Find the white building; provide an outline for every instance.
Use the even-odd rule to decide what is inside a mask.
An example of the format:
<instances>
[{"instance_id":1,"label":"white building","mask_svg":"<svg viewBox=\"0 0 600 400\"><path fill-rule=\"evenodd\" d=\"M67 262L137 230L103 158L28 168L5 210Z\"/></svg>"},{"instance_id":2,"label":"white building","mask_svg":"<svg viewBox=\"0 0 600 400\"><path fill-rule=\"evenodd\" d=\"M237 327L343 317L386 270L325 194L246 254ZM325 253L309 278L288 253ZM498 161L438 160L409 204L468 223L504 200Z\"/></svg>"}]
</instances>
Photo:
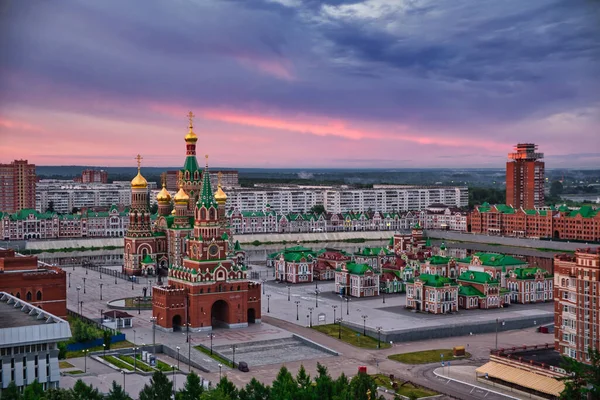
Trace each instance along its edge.
<instances>
[{"instance_id":1,"label":"white building","mask_svg":"<svg viewBox=\"0 0 600 400\"><path fill-rule=\"evenodd\" d=\"M59 387L59 377L58 342L66 341L72 337L68 322L4 292L0 292L0 343L0 389L5 389L13 381L21 391L27 385L31 384L36 380L42 384L44 390Z\"/></svg>"},{"instance_id":2,"label":"white building","mask_svg":"<svg viewBox=\"0 0 600 400\"><path fill-rule=\"evenodd\" d=\"M392 212L422 210L435 203L445 204L449 207L466 207L468 203L468 187L426 187L399 185L376 185L371 189L354 189L344 186L337 187L327 186L295 186L240 188L227 191L227 208L252 212L264 211L269 204L271 209L278 213L301 212L308 212L314 205L322 204L329 213L362 212L370 211L379 212Z\"/></svg>"}]
</instances>

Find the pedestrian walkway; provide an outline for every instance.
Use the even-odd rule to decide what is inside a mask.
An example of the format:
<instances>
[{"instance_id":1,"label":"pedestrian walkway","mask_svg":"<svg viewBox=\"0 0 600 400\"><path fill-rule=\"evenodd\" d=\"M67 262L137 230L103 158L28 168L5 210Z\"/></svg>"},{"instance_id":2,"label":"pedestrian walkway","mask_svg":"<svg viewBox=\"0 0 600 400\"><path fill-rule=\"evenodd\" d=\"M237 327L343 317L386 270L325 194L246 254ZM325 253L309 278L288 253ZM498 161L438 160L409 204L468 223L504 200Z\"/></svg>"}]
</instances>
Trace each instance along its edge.
<instances>
[{"instance_id":1,"label":"pedestrian walkway","mask_svg":"<svg viewBox=\"0 0 600 400\"><path fill-rule=\"evenodd\" d=\"M504 388L496 386L492 382L488 385L476 379L476 375L475 370L479 367L475 365L467 365L453 366L447 364L443 367L436 368L433 372L438 378L448 379L474 387L473 388L473 392L487 392L494 393L505 396L506 398L513 399L523 399L520 395Z\"/></svg>"}]
</instances>

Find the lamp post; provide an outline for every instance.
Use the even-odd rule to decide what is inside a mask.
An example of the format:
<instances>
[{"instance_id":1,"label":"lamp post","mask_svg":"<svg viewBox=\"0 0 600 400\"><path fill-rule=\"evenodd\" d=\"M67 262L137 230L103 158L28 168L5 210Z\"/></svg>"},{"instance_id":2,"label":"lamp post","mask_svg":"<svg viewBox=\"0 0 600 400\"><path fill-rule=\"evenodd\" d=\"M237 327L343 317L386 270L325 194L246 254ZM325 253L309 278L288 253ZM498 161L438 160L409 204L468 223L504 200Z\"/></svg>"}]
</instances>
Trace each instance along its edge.
<instances>
[{"instance_id":1,"label":"lamp post","mask_svg":"<svg viewBox=\"0 0 600 400\"><path fill-rule=\"evenodd\" d=\"M122 370L123 378L123 390L125 393L126 378L126 374L125 370Z\"/></svg>"},{"instance_id":2,"label":"lamp post","mask_svg":"<svg viewBox=\"0 0 600 400\"><path fill-rule=\"evenodd\" d=\"M221 380L222 374L222 364L219 363L218 365L219 369L219 380Z\"/></svg>"},{"instance_id":3,"label":"lamp post","mask_svg":"<svg viewBox=\"0 0 600 400\"><path fill-rule=\"evenodd\" d=\"M312 312L314 309L313 307L309 307L308 309L310 314L309 327L312 328Z\"/></svg>"},{"instance_id":4,"label":"lamp post","mask_svg":"<svg viewBox=\"0 0 600 400\"><path fill-rule=\"evenodd\" d=\"M83 301L80 301L80 314L83 315Z\"/></svg>"},{"instance_id":5,"label":"lamp post","mask_svg":"<svg viewBox=\"0 0 600 400\"><path fill-rule=\"evenodd\" d=\"M100 317L100 322L102 325L103 321L103 309L100 309L101 319Z\"/></svg>"},{"instance_id":6,"label":"lamp post","mask_svg":"<svg viewBox=\"0 0 600 400\"><path fill-rule=\"evenodd\" d=\"M232 353L232 365L234 369L235 367L235 351L237 346L235 343L232 347L233 352Z\"/></svg>"},{"instance_id":7,"label":"lamp post","mask_svg":"<svg viewBox=\"0 0 600 400\"><path fill-rule=\"evenodd\" d=\"M134 373L136 370L137 354L137 346L136 348L134 344Z\"/></svg>"},{"instance_id":8,"label":"lamp post","mask_svg":"<svg viewBox=\"0 0 600 400\"><path fill-rule=\"evenodd\" d=\"M87 355L89 351L90 350L87 349L83 350L84 354L84 372L87 372Z\"/></svg>"},{"instance_id":9,"label":"lamp post","mask_svg":"<svg viewBox=\"0 0 600 400\"><path fill-rule=\"evenodd\" d=\"M266 279L262 279L262 293L264 296L265 292L265 285Z\"/></svg>"},{"instance_id":10,"label":"lamp post","mask_svg":"<svg viewBox=\"0 0 600 400\"><path fill-rule=\"evenodd\" d=\"M189 335L189 322L188 324L187 340L188 344L188 372L191 372L191 349L192 343L191 339Z\"/></svg>"},{"instance_id":11,"label":"lamp post","mask_svg":"<svg viewBox=\"0 0 600 400\"><path fill-rule=\"evenodd\" d=\"M289 285L287 286L288 294L288 301L289 301L291 300L290 296L290 292L291 286Z\"/></svg>"},{"instance_id":12,"label":"lamp post","mask_svg":"<svg viewBox=\"0 0 600 400\"><path fill-rule=\"evenodd\" d=\"M368 317L368 315L363 315L361 316L363 319L363 336L366 336L366 320Z\"/></svg>"},{"instance_id":13,"label":"lamp post","mask_svg":"<svg viewBox=\"0 0 600 400\"><path fill-rule=\"evenodd\" d=\"M175 367L176 366L172 365L172 369L173 373L172 372L173 389L173 399L175 399L176 393L175 369Z\"/></svg>"},{"instance_id":14,"label":"lamp post","mask_svg":"<svg viewBox=\"0 0 600 400\"><path fill-rule=\"evenodd\" d=\"M136 339L135 341L136 337L136 331L137 330L133 329L134 337L133 343L135 346Z\"/></svg>"},{"instance_id":15,"label":"lamp post","mask_svg":"<svg viewBox=\"0 0 600 400\"><path fill-rule=\"evenodd\" d=\"M496 324L495 341L495 350L498 350L498 334L499 326L500 324L504 325L504 321L500 320L497 317L496 319Z\"/></svg>"},{"instance_id":16,"label":"lamp post","mask_svg":"<svg viewBox=\"0 0 600 400\"><path fill-rule=\"evenodd\" d=\"M137 298L138 306L138 314L141 314L141 297L138 296Z\"/></svg>"},{"instance_id":17,"label":"lamp post","mask_svg":"<svg viewBox=\"0 0 600 400\"><path fill-rule=\"evenodd\" d=\"M71 260L73 271L75 271L75 267L74 260L72 257Z\"/></svg>"},{"instance_id":18,"label":"lamp post","mask_svg":"<svg viewBox=\"0 0 600 400\"><path fill-rule=\"evenodd\" d=\"M117 277L115 274L115 285L117 285Z\"/></svg>"},{"instance_id":19,"label":"lamp post","mask_svg":"<svg viewBox=\"0 0 600 400\"><path fill-rule=\"evenodd\" d=\"M347 308L347 315L349 315L349 304L350 298L348 297L343 298L345 299Z\"/></svg>"},{"instance_id":20,"label":"lamp post","mask_svg":"<svg viewBox=\"0 0 600 400\"><path fill-rule=\"evenodd\" d=\"M104 299L103 298L102 295L102 291L103 283L101 283L99 284L100 290L100 300Z\"/></svg>"},{"instance_id":21,"label":"lamp post","mask_svg":"<svg viewBox=\"0 0 600 400\"><path fill-rule=\"evenodd\" d=\"M386 286L382 292L383 304L387 303L386 302L385 300L385 296L387 289L387 288Z\"/></svg>"},{"instance_id":22,"label":"lamp post","mask_svg":"<svg viewBox=\"0 0 600 400\"><path fill-rule=\"evenodd\" d=\"M79 306L79 295L81 287L79 286L78 285L76 289L77 291L77 306Z\"/></svg>"},{"instance_id":23,"label":"lamp post","mask_svg":"<svg viewBox=\"0 0 600 400\"><path fill-rule=\"evenodd\" d=\"M157 318L153 316L150 319L153 325L153 354L155 354L155 330Z\"/></svg>"},{"instance_id":24,"label":"lamp post","mask_svg":"<svg viewBox=\"0 0 600 400\"><path fill-rule=\"evenodd\" d=\"M133 292L134 289L134 283L133 276L131 280L131 286Z\"/></svg>"},{"instance_id":25,"label":"lamp post","mask_svg":"<svg viewBox=\"0 0 600 400\"><path fill-rule=\"evenodd\" d=\"M181 368L180 367L180 357L179 359L180 347L178 346L176 347L177 351L177 369Z\"/></svg>"},{"instance_id":26,"label":"lamp post","mask_svg":"<svg viewBox=\"0 0 600 400\"><path fill-rule=\"evenodd\" d=\"M341 326L342 326L341 324L343 320L341 317L337 320L338 322L338 339L342 340L341 339Z\"/></svg>"},{"instance_id":27,"label":"lamp post","mask_svg":"<svg viewBox=\"0 0 600 400\"><path fill-rule=\"evenodd\" d=\"M270 313L270 300L271 294L267 294L266 296L268 301L268 304L267 313Z\"/></svg>"},{"instance_id":28,"label":"lamp post","mask_svg":"<svg viewBox=\"0 0 600 400\"><path fill-rule=\"evenodd\" d=\"M318 308L318 298L319 290L317 289L315 289L315 307Z\"/></svg>"},{"instance_id":29,"label":"lamp post","mask_svg":"<svg viewBox=\"0 0 600 400\"><path fill-rule=\"evenodd\" d=\"M70 277L71 279L71 272L69 272L68 275L68 288L72 287L71 286Z\"/></svg>"},{"instance_id":30,"label":"lamp post","mask_svg":"<svg viewBox=\"0 0 600 400\"><path fill-rule=\"evenodd\" d=\"M102 270L99 268L98 267L99 275L100 280L102 280Z\"/></svg>"},{"instance_id":31,"label":"lamp post","mask_svg":"<svg viewBox=\"0 0 600 400\"><path fill-rule=\"evenodd\" d=\"M210 353L212 356L213 352L213 343L214 333L211 332L208 336L210 339Z\"/></svg>"},{"instance_id":32,"label":"lamp post","mask_svg":"<svg viewBox=\"0 0 600 400\"><path fill-rule=\"evenodd\" d=\"M300 302L301 301L297 300L295 302L297 310L297 321L299 321L299 306Z\"/></svg>"},{"instance_id":33,"label":"lamp post","mask_svg":"<svg viewBox=\"0 0 600 400\"><path fill-rule=\"evenodd\" d=\"M334 324L336 320L336 310L338 306L336 305L332 305L332 307L334 311Z\"/></svg>"},{"instance_id":34,"label":"lamp post","mask_svg":"<svg viewBox=\"0 0 600 400\"><path fill-rule=\"evenodd\" d=\"M82 278L83 282L83 286L84 292L83 292L85 295L86 291L86 284L85 286L86 278L84 277ZM86 271L87 273L87 268Z\"/></svg>"},{"instance_id":35,"label":"lamp post","mask_svg":"<svg viewBox=\"0 0 600 400\"><path fill-rule=\"evenodd\" d=\"M106 354L106 344L104 343L102 344L103 348L103 355L105 358Z\"/></svg>"},{"instance_id":36,"label":"lamp post","mask_svg":"<svg viewBox=\"0 0 600 400\"><path fill-rule=\"evenodd\" d=\"M380 326L376 327L376 328L378 335L378 344L377 348L379 349L380 348L381 338L381 334L382 328L383 327Z\"/></svg>"}]
</instances>

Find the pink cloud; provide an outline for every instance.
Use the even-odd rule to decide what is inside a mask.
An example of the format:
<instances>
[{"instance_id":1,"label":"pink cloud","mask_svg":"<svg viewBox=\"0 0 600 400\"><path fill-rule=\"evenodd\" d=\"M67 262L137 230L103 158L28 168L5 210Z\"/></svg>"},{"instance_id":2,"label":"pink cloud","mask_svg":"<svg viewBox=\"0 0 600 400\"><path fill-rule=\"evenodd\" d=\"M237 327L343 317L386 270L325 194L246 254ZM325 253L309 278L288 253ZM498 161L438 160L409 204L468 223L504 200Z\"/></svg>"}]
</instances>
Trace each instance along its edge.
<instances>
[{"instance_id":1,"label":"pink cloud","mask_svg":"<svg viewBox=\"0 0 600 400\"><path fill-rule=\"evenodd\" d=\"M39 126L33 125L26 122L21 121L13 119L7 119L0 116L0 128L5 128L13 130L29 131L33 131L42 132L43 128Z\"/></svg>"},{"instance_id":2,"label":"pink cloud","mask_svg":"<svg viewBox=\"0 0 600 400\"><path fill-rule=\"evenodd\" d=\"M296 79L296 78L293 72L293 64L288 60L283 58L277 59L263 59L255 56L243 54L238 54L233 57L241 64L248 67L257 69L260 71L284 80L292 81Z\"/></svg>"}]
</instances>

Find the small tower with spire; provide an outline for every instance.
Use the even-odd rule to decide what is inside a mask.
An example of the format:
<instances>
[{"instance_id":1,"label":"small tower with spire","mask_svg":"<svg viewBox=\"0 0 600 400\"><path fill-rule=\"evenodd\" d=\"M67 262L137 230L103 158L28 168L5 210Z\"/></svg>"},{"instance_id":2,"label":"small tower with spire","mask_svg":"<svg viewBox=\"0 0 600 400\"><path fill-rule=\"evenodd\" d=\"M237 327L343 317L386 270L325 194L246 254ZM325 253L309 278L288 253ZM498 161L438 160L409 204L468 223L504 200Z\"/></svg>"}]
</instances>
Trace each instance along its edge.
<instances>
[{"instance_id":1,"label":"small tower with spire","mask_svg":"<svg viewBox=\"0 0 600 400\"><path fill-rule=\"evenodd\" d=\"M218 172L218 185L217 190L214 196L214 198L218 205L218 218L222 225L224 224L226 217L226 210L225 208L227 197L226 193L222 189L221 183L222 177L222 172Z\"/></svg>"},{"instance_id":2,"label":"small tower with spire","mask_svg":"<svg viewBox=\"0 0 600 400\"><path fill-rule=\"evenodd\" d=\"M158 214L164 216L168 216L171 211L171 194L167 191L166 186L165 179L163 176L162 186L162 190L156 195L158 206Z\"/></svg>"},{"instance_id":3,"label":"small tower with spire","mask_svg":"<svg viewBox=\"0 0 600 400\"><path fill-rule=\"evenodd\" d=\"M198 198L200 192L202 179L202 171L198 163L196 156L196 145L198 138L193 129L193 121L194 115L191 110L187 115L189 123L188 126L188 132L185 137L186 149L186 159L183 167L178 174L178 185L183 187L190 199L188 205L188 215L192 217L195 204Z\"/></svg>"}]
</instances>

